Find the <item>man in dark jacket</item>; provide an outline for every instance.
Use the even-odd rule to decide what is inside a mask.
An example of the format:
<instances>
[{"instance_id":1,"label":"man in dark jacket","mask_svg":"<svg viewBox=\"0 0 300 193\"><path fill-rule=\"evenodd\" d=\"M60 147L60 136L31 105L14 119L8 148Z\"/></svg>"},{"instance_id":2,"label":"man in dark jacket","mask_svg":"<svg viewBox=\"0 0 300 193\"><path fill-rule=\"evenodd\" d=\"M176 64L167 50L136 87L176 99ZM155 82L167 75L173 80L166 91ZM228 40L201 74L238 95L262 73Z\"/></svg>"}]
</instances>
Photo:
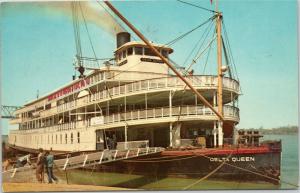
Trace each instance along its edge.
<instances>
[{"instance_id":1,"label":"man in dark jacket","mask_svg":"<svg viewBox=\"0 0 300 193\"><path fill-rule=\"evenodd\" d=\"M46 155L45 153L46 158L45 161L46 169L48 177L48 183L52 183L52 179L57 182L58 182L58 179L54 176L53 171L54 157L51 153L50 151L46 151Z\"/></svg>"}]
</instances>

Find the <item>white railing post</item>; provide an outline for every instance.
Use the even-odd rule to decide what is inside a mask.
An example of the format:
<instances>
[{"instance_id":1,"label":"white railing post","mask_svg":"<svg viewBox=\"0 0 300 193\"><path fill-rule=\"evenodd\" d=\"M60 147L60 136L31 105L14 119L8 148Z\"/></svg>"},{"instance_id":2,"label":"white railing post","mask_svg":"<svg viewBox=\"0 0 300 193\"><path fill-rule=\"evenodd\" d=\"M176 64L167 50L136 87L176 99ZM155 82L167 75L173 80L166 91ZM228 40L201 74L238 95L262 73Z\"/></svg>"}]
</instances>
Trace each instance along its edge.
<instances>
[{"instance_id":1,"label":"white railing post","mask_svg":"<svg viewBox=\"0 0 300 193\"><path fill-rule=\"evenodd\" d=\"M12 175L11 176L12 179L15 175L17 171L17 169L16 167L13 171Z\"/></svg>"},{"instance_id":2,"label":"white railing post","mask_svg":"<svg viewBox=\"0 0 300 193\"><path fill-rule=\"evenodd\" d=\"M68 164L69 160L69 158L67 158L63 168L63 170L65 170Z\"/></svg>"},{"instance_id":3,"label":"white railing post","mask_svg":"<svg viewBox=\"0 0 300 193\"><path fill-rule=\"evenodd\" d=\"M138 156L140 151L140 148L138 148L136 156Z\"/></svg>"},{"instance_id":4,"label":"white railing post","mask_svg":"<svg viewBox=\"0 0 300 193\"><path fill-rule=\"evenodd\" d=\"M100 158L99 163L100 165L102 163L103 155L104 157L104 152L103 150Z\"/></svg>"},{"instance_id":5,"label":"white railing post","mask_svg":"<svg viewBox=\"0 0 300 193\"><path fill-rule=\"evenodd\" d=\"M82 167L84 167L88 158L88 153L85 157Z\"/></svg>"},{"instance_id":6,"label":"white railing post","mask_svg":"<svg viewBox=\"0 0 300 193\"><path fill-rule=\"evenodd\" d=\"M127 159L130 151L128 148L126 155L126 159Z\"/></svg>"},{"instance_id":7,"label":"white railing post","mask_svg":"<svg viewBox=\"0 0 300 193\"><path fill-rule=\"evenodd\" d=\"M114 159L115 161L118 151L118 150L115 150Z\"/></svg>"}]
</instances>

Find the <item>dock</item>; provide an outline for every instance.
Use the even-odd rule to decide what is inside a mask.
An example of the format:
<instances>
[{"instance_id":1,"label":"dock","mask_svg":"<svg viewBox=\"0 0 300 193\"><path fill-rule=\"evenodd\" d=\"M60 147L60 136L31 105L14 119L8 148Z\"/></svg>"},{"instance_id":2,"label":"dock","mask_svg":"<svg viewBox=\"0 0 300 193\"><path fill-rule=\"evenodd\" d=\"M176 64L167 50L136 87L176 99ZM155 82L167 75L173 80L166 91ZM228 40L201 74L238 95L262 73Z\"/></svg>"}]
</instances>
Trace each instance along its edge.
<instances>
[{"instance_id":1,"label":"dock","mask_svg":"<svg viewBox=\"0 0 300 193\"><path fill-rule=\"evenodd\" d=\"M133 190L135 189L130 189L114 187L100 186L85 185L67 184L57 184L37 183L8 183L4 182L2 185L2 191L5 192L48 192L53 191L57 192L70 191L116 191Z\"/></svg>"}]
</instances>

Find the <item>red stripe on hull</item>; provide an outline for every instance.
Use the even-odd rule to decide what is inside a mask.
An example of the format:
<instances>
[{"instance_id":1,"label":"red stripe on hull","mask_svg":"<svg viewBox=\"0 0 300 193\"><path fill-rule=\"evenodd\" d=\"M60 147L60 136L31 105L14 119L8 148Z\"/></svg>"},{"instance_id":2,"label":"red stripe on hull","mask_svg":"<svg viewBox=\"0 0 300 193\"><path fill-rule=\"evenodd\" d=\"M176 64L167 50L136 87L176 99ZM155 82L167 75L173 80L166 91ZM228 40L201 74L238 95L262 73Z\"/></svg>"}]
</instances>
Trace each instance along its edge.
<instances>
[{"instance_id":1,"label":"red stripe on hull","mask_svg":"<svg viewBox=\"0 0 300 193\"><path fill-rule=\"evenodd\" d=\"M210 149L202 149L182 150L167 150L162 152L161 155L166 156L179 156L198 155L226 155L233 154L231 155L244 154L259 154L275 152L279 152L281 151L280 149L276 150L272 150L268 147L252 147L250 148L234 148L236 149L230 148Z\"/></svg>"}]
</instances>

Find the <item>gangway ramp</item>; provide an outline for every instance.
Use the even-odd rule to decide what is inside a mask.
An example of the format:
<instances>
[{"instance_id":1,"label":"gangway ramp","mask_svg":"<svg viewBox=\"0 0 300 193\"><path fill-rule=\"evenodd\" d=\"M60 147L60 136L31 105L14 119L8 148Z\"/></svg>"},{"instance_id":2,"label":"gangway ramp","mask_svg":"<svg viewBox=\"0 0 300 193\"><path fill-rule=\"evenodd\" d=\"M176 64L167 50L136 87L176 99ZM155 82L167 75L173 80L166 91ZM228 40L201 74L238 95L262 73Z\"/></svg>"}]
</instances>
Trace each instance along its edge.
<instances>
[{"instance_id":1,"label":"gangway ramp","mask_svg":"<svg viewBox=\"0 0 300 193\"><path fill-rule=\"evenodd\" d=\"M166 149L159 147L147 147L145 148L138 148L123 150L107 150L91 153L84 154L76 156L68 157L67 158L54 160L55 169L62 170L81 168L92 166L124 160L159 153ZM2 172L3 182L21 182L25 180L23 179L29 180L34 182L36 181L34 173L35 173L35 169L34 165L15 168L8 170Z\"/></svg>"},{"instance_id":2,"label":"gangway ramp","mask_svg":"<svg viewBox=\"0 0 300 193\"><path fill-rule=\"evenodd\" d=\"M99 152L84 154L77 156L56 160L54 162L55 166L62 170L79 168L92 166L102 164L119 161L122 160L134 158L147 155L155 154L164 151L164 148L158 147L148 147L144 148L139 148L124 150L106 150Z\"/></svg>"}]
</instances>

